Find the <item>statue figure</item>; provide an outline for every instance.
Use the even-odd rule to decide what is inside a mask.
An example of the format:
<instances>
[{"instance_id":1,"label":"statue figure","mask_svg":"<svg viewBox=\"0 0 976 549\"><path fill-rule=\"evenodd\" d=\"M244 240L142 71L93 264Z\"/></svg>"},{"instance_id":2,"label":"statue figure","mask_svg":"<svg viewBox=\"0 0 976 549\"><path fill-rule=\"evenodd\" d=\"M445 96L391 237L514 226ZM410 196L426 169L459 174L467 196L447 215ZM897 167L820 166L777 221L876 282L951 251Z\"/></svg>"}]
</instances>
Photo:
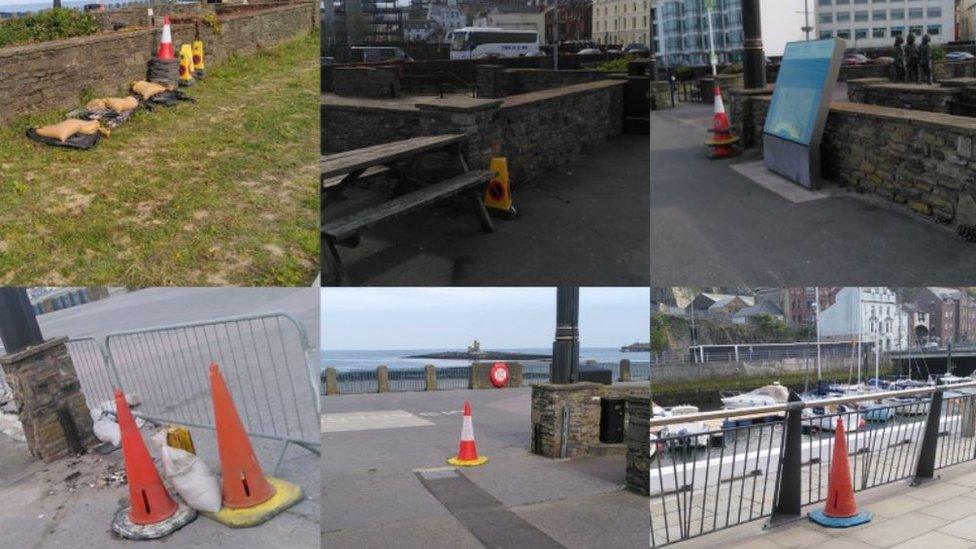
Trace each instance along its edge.
<instances>
[{"instance_id":1,"label":"statue figure","mask_svg":"<svg viewBox=\"0 0 976 549\"><path fill-rule=\"evenodd\" d=\"M919 54L917 46L915 44L915 37L913 33L909 33L905 47L906 71L906 82L913 83L918 83L919 79Z\"/></svg>"},{"instance_id":2,"label":"statue figure","mask_svg":"<svg viewBox=\"0 0 976 549\"><path fill-rule=\"evenodd\" d=\"M922 38L918 53L919 57L919 78L920 82L930 85L934 83L933 77L931 49L930 44L930 36L926 33Z\"/></svg>"},{"instance_id":3,"label":"statue figure","mask_svg":"<svg viewBox=\"0 0 976 549\"><path fill-rule=\"evenodd\" d=\"M906 66L904 42L903 38L899 35L895 39L892 70L893 74L893 82L899 83L905 81L906 77Z\"/></svg>"}]
</instances>

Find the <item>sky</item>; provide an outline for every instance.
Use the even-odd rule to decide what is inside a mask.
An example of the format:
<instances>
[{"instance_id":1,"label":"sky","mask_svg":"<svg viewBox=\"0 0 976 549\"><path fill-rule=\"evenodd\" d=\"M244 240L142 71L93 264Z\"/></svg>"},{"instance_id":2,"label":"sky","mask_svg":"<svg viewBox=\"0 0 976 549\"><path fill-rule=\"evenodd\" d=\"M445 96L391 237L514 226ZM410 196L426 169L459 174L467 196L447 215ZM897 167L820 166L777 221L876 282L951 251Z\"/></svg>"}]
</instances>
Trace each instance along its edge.
<instances>
[{"instance_id":1,"label":"sky","mask_svg":"<svg viewBox=\"0 0 976 549\"><path fill-rule=\"evenodd\" d=\"M511 287L503 288L322 288L321 346L326 350L355 350L463 348L477 338L485 349L548 347L552 342L555 328L556 288L534 288ZM649 340L649 288L580 288L580 325L581 345L587 347L617 347L638 341L645 342Z\"/></svg>"},{"instance_id":2,"label":"sky","mask_svg":"<svg viewBox=\"0 0 976 549\"><path fill-rule=\"evenodd\" d=\"M804 25L804 0L761 0L761 24L763 45L766 56L782 56L786 42L804 40L806 35L801 29ZM814 8L817 0L808 0L810 26L815 28L815 21ZM811 31L811 39L816 39L815 31Z\"/></svg>"}]
</instances>

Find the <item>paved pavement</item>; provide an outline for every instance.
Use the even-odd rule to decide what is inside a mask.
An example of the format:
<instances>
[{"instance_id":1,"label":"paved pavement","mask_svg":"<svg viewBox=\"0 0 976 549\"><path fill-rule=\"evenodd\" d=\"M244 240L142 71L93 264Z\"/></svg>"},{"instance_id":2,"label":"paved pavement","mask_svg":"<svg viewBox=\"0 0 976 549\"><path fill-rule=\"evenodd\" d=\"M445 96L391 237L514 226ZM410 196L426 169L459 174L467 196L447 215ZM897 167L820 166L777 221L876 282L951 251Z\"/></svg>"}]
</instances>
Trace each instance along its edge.
<instances>
[{"instance_id":1,"label":"paved pavement","mask_svg":"<svg viewBox=\"0 0 976 549\"><path fill-rule=\"evenodd\" d=\"M516 220L495 220L495 234L483 233L467 202L445 202L377 225L364 232L359 248L338 248L355 284L400 286L421 285L492 285L547 286L562 284L587 285L648 285L648 172L646 135L622 135L569 164L527 184L513 183L514 201L522 217ZM343 215L347 209L378 201L378 192L348 191L350 201L329 205L329 215ZM326 285L332 282L332 272L323 272L322 280Z\"/></svg>"},{"instance_id":2,"label":"paved pavement","mask_svg":"<svg viewBox=\"0 0 976 549\"><path fill-rule=\"evenodd\" d=\"M333 549L352 547L444 548L465 547L522 547L527 539L537 546L594 547L611 543L615 547L646 547L648 542L648 499L625 490L625 461L623 456L590 456L561 461L529 454L531 387L493 391L452 391L343 395L323 398L323 513L321 525L324 546ZM444 460L456 454L464 399L472 402L475 434L479 452L490 459L485 466L461 470L447 467ZM424 475L447 479L421 480Z\"/></svg>"},{"instance_id":3,"label":"paved pavement","mask_svg":"<svg viewBox=\"0 0 976 549\"><path fill-rule=\"evenodd\" d=\"M96 547L122 545L110 534L109 523L120 498L127 497L126 487L88 487L64 479L76 470L85 478L99 479L99 472L120 462L120 451L106 456L93 455L46 464L31 459L25 445L0 434L0 531L7 532L18 524L13 547L52 547L73 544ZM37 317L44 336L102 337L109 332L272 310L288 310L305 324L312 345L318 346L318 289L160 288L137 291ZM265 525L250 530L230 530L203 517L170 538L181 547L208 546L270 547L275 546L318 547L316 524L321 514L319 457L304 449L290 445L276 474L274 469L282 448L281 442L252 438L252 443L265 472L301 485L308 499ZM153 353L138 357L149 369L121 373L125 391L138 393L144 401L133 411L178 418L188 410L200 410L209 418L209 388L203 372L211 357L201 354L207 340L168 347L163 339L152 340ZM249 400L242 391L260 375L231 377L230 367L225 372L240 414L249 428L263 427L287 417L294 425L303 425L314 441L317 433L316 409L311 394L301 403L286 398ZM211 430L192 428L191 432L199 454L214 472L220 468L215 439ZM262 364L264 376L309 384L307 372L281 360ZM192 371L200 381L189 387L190 372L179 369L172 359L176 346L189 363L205 365ZM267 344L248 349L246 353L264 357L276 346ZM263 395L275 392L259 383L248 395ZM98 373L76 364L80 376L94 376ZM99 386L87 378L82 380L83 389ZM294 345L287 345L281 354L295 354ZM219 340L213 335L214 353Z\"/></svg>"},{"instance_id":4,"label":"paved pavement","mask_svg":"<svg viewBox=\"0 0 976 549\"><path fill-rule=\"evenodd\" d=\"M801 202L780 188L765 186L731 168L735 165L762 160L757 150L751 150L738 159L715 161L706 159L706 149L702 144L711 123L711 105L683 105L676 109L651 112L651 278L653 285L708 285L720 280L727 284L772 285L871 285L883 277L886 284L902 286L939 285L965 285L976 264L976 245L964 241L944 228L867 196L852 193L838 187L828 187L823 197Z\"/></svg>"},{"instance_id":5,"label":"paved pavement","mask_svg":"<svg viewBox=\"0 0 976 549\"><path fill-rule=\"evenodd\" d=\"M763 530L759 521L699 538L685 544L689 546L706 547L772 549L787 547L810 547L840 549L896 548L901 549L969 548L976 547L976 463L969 462L939 470L941 479L914 488L900 482L858 493L857 500L859 507L874 513L874 518L869 524L845 529L826 529L804 519L770 530ZM809 507L805 512L818 507Z\"/></svg>"}]
</instances>

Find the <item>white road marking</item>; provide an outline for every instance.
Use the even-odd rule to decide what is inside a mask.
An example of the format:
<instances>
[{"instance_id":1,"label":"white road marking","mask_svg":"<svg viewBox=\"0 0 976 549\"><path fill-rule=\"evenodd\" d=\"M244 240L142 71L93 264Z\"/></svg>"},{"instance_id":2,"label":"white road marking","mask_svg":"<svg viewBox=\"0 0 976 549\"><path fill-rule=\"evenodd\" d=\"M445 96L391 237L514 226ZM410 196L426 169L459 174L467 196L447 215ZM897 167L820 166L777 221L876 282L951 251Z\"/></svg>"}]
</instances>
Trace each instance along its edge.
<instances>
[{"instance_id":1,"label":"white road marking","mask_svg":"<svg viewBox=\"0 0 976 549\"><path fill-rule=\"evenodd\" d=\"M362 412L323 414L320 419L321 433L372 430L397 428L431 426L435 424L403 410L383 410Z\"/></svg>"}]
</instances>

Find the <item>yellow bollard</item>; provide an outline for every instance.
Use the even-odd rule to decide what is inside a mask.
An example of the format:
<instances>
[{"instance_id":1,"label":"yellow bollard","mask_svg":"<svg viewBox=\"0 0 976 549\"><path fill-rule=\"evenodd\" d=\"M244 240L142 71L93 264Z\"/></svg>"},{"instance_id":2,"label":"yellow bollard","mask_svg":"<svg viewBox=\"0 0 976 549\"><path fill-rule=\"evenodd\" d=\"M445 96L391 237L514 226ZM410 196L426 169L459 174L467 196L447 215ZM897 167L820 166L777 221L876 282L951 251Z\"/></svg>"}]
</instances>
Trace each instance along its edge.
<instances>
[{"instance_id":1,"label":"yellow bollard","mask_svg":"<svg viewBox=\"0 0 976 549\"><path fill-rule=\"evenodd\" d=\"M184 44L180 46L179 55L179 86L191 86L193 83L193 56L190 44Z\"/></svg>"},{"instance_id":2,"label":"yellow bollard","mask_svg":"<svg viewBox=\"0 0 976 549\"><path fill-rule=\"evenodd\" d=\"M198 38L193 41L192 48L193 76L198 79L202 79L204 75L204 42Z\"/></svg>"},{"instance_id":3,"label":"yellow bollard","mask_svg":"<svg viewBox=\"0 0 976 549\"><path fill-rule=\"evenodd\" d=\"M512 219L517 216L517 211L513 205L506 157L495 156L491 158L489 168L495 175L489 183L486 189L484 197L484 203L491 213L498 214L505 218Z\"/></svg>"}]
</instances>

